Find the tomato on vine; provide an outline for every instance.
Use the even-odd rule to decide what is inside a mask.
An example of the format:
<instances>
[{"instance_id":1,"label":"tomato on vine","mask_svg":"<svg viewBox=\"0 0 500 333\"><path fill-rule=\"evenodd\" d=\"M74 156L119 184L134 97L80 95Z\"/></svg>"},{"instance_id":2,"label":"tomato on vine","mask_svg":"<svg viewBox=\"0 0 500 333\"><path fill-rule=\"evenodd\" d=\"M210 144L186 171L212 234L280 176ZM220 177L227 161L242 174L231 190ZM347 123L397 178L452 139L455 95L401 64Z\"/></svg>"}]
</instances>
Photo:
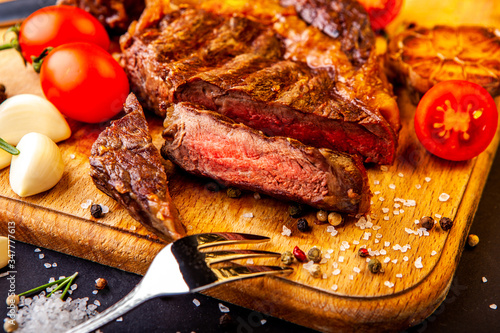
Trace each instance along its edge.
<instances>
[{"instance_id":1,"label":"tomato on vine","mask_svg":"<svg viewBox=\"0 0 500 333\"><path fill-rule=\"evenodd\" d=\"M16 26L9 29L17 34L17 38L13 38L9 43L0 46L0 50L10 48L14 48L21 52L23 58L27 61L31 63L33 57L38 57L46 47L55 47L72 42L87 42L96 44L105 49L109 48L110 42L109 37L105 29L97 19L87 12L77 7L61 5L55 5L42 8L33 13L24 20L20 26Z\"/></svg>"},{"instance_id":2,"label":"tomato on vine","mask_svg":"<svg viewBox=\"0 0 500 333\"><path fill-rule=\"evenodd\" d=\"M80 121L90 123L97 123L110 119L122 110L123 105L129 92L129 83L124 70L112 56L103 49L91 43L78 42L61 45L50 51L43 61L40 72L40 78L42 89L47 99L54 104L59 111L68 117Z\"/></svg>"},{"instance_id":3,"label":"tomato on vine","mask_svg":"<svg viewBox=\"0 0 500 333\"><path fill-rule=\"evenodd\" d=\"M400 11L404 0L357 0L361 3L368 13L373 30L379 30L384 28L392 21L393 21Z\"/></svg>"}]
</instances>

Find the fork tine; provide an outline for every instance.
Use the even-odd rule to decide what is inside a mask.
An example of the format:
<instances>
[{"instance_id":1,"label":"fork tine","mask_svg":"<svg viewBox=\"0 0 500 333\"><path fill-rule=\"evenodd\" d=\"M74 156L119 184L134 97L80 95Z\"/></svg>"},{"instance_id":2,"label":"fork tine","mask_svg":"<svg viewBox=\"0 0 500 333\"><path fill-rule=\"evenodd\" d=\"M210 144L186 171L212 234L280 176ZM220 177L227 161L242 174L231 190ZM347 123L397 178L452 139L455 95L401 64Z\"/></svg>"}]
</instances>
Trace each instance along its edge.
<instances>
[{"instance_id":1,"label":"fork tine","mask_svg":"<svg viewBox=\"0 0 500 333\"><path fill-rule=\"evenodd\" d=\"M251 234L241 233L204 233L202 234L192 235L191 237L196 241L199 249L215 246L232 244L255 243L261 243L270 240L269 237Z\"/></svg>"},{"instance_id":2,"label":"fork tine","mask_svg":"<svg viewBox=\"0 0 500 333\"><path fill-rule=\"evenodd\" d=\"M287 273L291 273L293 269L289 267L278 266L256 265L243 266L237 265L232 266L228 266L216 268L211 269L218 278L217 284L239 280L241 279L257 277L267 275L274 275Z\"/></svg>"},{"instance_id":3,"label":"fork tine","mask_svg":"<svg viewBox=\"0 0 500 333\"><path fill-rule=\"evenodd\" d=\"M202 252L205 256L205 262L208 264L213 264L231 260L252 258L259 257L280 257L281 255L280 253L267 251L253 250L221 250L223 251Z\"/></svg>"}]
</instances>

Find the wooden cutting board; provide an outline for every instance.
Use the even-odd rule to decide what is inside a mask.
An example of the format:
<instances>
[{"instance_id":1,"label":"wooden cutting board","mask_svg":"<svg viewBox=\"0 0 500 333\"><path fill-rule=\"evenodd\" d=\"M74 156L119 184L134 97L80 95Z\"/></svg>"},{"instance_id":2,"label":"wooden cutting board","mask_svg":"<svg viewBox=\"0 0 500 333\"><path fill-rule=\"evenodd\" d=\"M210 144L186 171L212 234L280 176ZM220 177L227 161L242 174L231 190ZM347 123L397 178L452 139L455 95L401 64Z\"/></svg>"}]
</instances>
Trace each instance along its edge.
<instances>
[{"instance_id":1,"label":"wooden cutting board","mask_svg":"<svg viewBox=\"0 0 500 333\"><path fill-rule=\"evenodd\" d=\"M227 198L225 191L213 192L208 189L209 180L189 176L166 162L170 178L169 188L189 233L221 231L247 232L270 236L272 241L257 248L281 252L292 249L297 245L305 251L314 246L320 247L326 260L321 266L325 276L315 279L299 264L294 264L295 272L288 276L242 281L209 290L209 295L325 332L399 330L418 323L431 314L445 298L457 265L499 142L498 134L487 150L475 159L465 162L448 162L432 156L420 145L413 131L413 115L415 108L405 90L398 89L398 97L403 127L400 136L398 156L394 165L386 167L371 167L368 171L373 197L371 222L362 226L351 218L334 236L327 232L328 224L315 224L315 211L305 216L312 226L311 232L302 233L297 230L296 221L287 214L288 204L263 196L259 200L250 192L237 199ZM66 166L62 180L50 191L21 200L9 187L9 168L0 171L0 234L6 235L8 222L15 221L15 237L19 240L143 275L154 256L165 244L150 234L111 199L96 189L89 176L88 157L92 143L106 124L90 125L71 123L73 135L60 145ZM500 6L487 0L442 2L424 7L421 1L407 0L401 16L388 29L393 32L402 21L416 21L425 24L458 22L500 24ZM0 82L6 84L8 96L24 93L42 94L36 74L23 66L21 59L14 51L3 51L0 55ZM424 215L451 217L455 226L447 233L437 226L426 236L413 233L420 227L414 222ZM383 264L384 273L374 275L367 270L367 261L356 254L362 245L380 253L377 257ZM110 211L103 219L92 219L89 208L81 206L88 200L109 206ZM161 119L151 117L149 121L155 144L161 146ZM291 237L281 234L285 226L293 231ZM264 259L254 263L277 264L274 260ZM450 196L445 202L438 199L443 192ZM417 260L424 266L418 269Z\"/></svg>"}]
</instances>

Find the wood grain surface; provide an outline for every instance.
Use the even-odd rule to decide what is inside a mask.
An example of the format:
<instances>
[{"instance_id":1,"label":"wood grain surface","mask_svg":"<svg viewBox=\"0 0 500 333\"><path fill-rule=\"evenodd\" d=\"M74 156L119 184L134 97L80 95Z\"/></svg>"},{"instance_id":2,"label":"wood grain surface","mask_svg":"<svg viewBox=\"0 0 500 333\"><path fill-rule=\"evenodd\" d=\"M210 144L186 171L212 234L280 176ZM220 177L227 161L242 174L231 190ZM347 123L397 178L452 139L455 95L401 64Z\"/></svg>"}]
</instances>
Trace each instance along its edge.
<instances>
[{"instance_id":1,"label":"wood grain surface","mask_svg":"<svg viewBox=\"0 0 500 333\"><path fill-rule=\"evenodd\" d=\"M315 279L299 264L294 264L295 272L289 276L242 281L212 289L207 293L215 297L322 331L361 331L400 330L420 322L430 314L446 296L495 153L499 142L498 134L487 150L475 159L465 162L448 162L432 156L420 145L413 132L413 114L415 109L406 90L397 89L403 127L400 136L398 154L394 165L385 167L369 166L368 173L374 200L368 224L362 225L355 218L349 218L335 236L327 232L328 224L314 224L316 212L312 211L305 216L312 226L311 232L302 233L297 230L296 220L288 216L288 203L263 196L258 200L253 193L246 193L239 199L229 199L223 190L214 193L207 188L210 180L191 177L165 161L171 194L189 233L220 231L248 232L270 236L272 241L257 248L281 252L292 249L297 245L305 251L316 245L321 248L325 259L321 265L324 275ZM92 143L106 124L90 125L71 123L72 137L59 145L66 165L62 180L52 189L39 195L21 199L9 188L9 168L0 171L0 234L7 234L7 221L16 222L16 239L133 272L143 274L154 256L165 244L150 234L111 199L96 189L89 176L88 157ZM444 1L424 7L421 1L407 1L401 15L388 29L395 32L401 23L415 20L427 24L458 22L498 24L500 20L500 7L492 1ZM25 67L15 51L3 51L0 55L0 81L6 85L8 96L24 93L42 94L36 73ZM455 226L447 233L437 226L427 236L414 234L420 226L414 222L424 215L451 217ZM356 255L362 245L378 253L377 257L383 264L384 273L374 275L368 271L366 259ZM110 212L104 218L96 219L81 204L89 200L109 206ZM154 141L158 148L161 144L162 120L150 116L149 121ZM482 9L481 14L468 15L473 5ZM255 263L277 264L270 259L256 260ZM292 231L292 236L282 235L284 225ZM443 192L450 196L445 202L438 199ZM421 260L422 269L414 264Z\"/></svg>"}]
</instances>

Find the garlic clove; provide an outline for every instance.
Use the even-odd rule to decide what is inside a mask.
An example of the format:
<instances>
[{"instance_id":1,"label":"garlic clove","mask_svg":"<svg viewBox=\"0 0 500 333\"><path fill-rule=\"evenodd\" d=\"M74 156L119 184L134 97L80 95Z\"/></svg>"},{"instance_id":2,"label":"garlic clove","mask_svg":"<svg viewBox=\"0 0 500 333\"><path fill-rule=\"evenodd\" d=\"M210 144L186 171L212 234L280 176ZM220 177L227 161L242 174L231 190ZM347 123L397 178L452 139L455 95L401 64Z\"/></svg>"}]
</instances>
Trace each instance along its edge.
<instances>
[{"instance_id":1,"label":"garlic clove","mask_svg":"<svg viewBox=\"0 0 500 333\"><path fill-rule=\"evenodd\" d=\"M62 177L64 170L64 164L59 147L46 135L32 132L27 134L21 138L17 147L20 151L20 155L13 155L12 158L9 179L12 190L21 197L29 196L43 192L55 186Z\"/></svg>"},{"instance_id":2,"label":"garlic clove","mask_svg":"<svg viewBox=\"0 0 500 333\"><path fill-rule=\"evenodd\" d=\"M8 252L9 242L7 237L1 236L0 237L0 269L6 266L7 265L10 258L8 256Z\"/></svg>"},{"instance_id":3,"label":"garlic clove","mask_svg":"<svg viewBox=\"0 0 500 333\"><path fill-rule=\"evenodd\" d=\"M17 145L20 139L26 134L32 132L37 132L46 135L55 142L65 140L71 136L71 130L65 119L52 103L45 99L36 95L28 94L21 94L9 98L0 105L0 137L10 144Z\"/></svg>"},{"instance_id":4,"label":"garlic clove","mask_svg":"<svg viewBox=\"0 0 500 333\"><path fill-rule=\"evenodd\" d=\"M0 149L0 170L10 165L12 155L9 153L8 153L2 149Z\"/></svg>"}]
</instances>

